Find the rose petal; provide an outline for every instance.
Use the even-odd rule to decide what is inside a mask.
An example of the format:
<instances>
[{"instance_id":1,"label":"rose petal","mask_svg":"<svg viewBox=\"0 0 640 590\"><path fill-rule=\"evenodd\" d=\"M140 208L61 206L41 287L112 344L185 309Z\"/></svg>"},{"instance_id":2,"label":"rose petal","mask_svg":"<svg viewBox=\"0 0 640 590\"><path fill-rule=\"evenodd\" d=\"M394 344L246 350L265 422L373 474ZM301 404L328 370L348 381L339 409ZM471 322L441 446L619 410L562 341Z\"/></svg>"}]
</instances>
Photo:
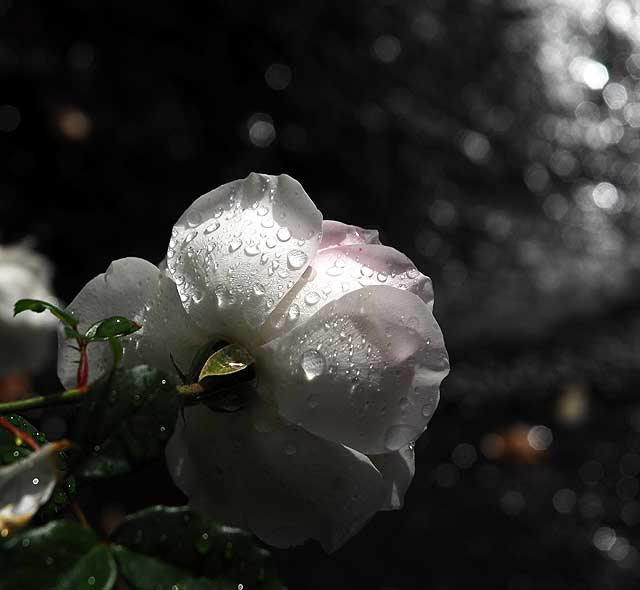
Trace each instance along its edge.
<instances>
[{"instance_id":1,"label":"rose petal","mask_svg":"<svg viewBox=\"0 0 640 590\"><path fill-rule=\"evenodd\" d=\"M319 248L320 250L336 246L359 244L367 243L372 244L380 244L378 230L365 229L352 225L348 225L338 221L328 220L324 220L322 224L322 239Z\"/></svg>"},{"instance_id":2,"label":"rose petal","mask_svg":"<svg viewBox=\"0 0 640 590\"><path fill-rule=\"evenodd\" d=\"M370 460L380 472L387 486L387 503L384 509L390 510L402 508L405 494L412 480L415 473L415 456L413 445L407 445L407 446L395 452L369 456Z\"/></svg>"},{"instance_id":3,"label":"rose petal","mask_svg":"<svg viewBox=\"0 0 640 590\"><path fill-rule=\"evenodd\" d=\"M421 297L427 304L432 305L433 293L430 279L418 271L413 262L407 257L395 249L377 244L363 244L336 246L320 250L313 260L310 268L273 313L262 331L265 342L303 323L325 305L338 299L348 293L367 286L385 285L412 292Z\"/></svg>"},{"instance_id":4,"label":"rose petal","mask_svg":"<svg viewBox=\"0 0 640 590\"><path fill-rule=\"evenodd\" d=\"M177 484L190 498L193 509L226 522L230 520L248 527L265 542L280 547L300 544L310 537L319 540L327 552L335 550L366 523L384 504L386 489L380 474L367 457L341 445L325 441L285 422L267 404L257 403L251 408L232 414L217 414L202 406L187 408L185 412L186 424L179 421L167 452L169 467ZM234 509L228 517L226 511L230 506ZM223 497L225 508L218 502Z\"/></svg>"},{"instance_id":5,"label":"rose petal","mask_svg":"<svg viewBox=\"0 0 640 590\"><path fill-rule=\"evenodd\" d=\"M167 266L177 285L185 309L197 323L210 332L222 329L225 339L244 345L251 345L256 328L263 324L273 309L301 276L316 253L321 234L322 217L299 183L287 175L273 176L252 173L245 179L226 184L200 197L188 208L175 225L167 254Z\"/></svg>"},{"instance_id":6,"label":"rose petal","mask_svg":"<svg viewBox=\"0 0 640 590\"><path fill-rule=\"evenodd\" d=\"M441 331L432 314L431 307L413 293L386 286L360 288L325 306L305 323L254 351L261 389L270 392L278 404L279 411L285 418L326 439L338 442L367 454L378 454L398 450L417 438L424 430L438 402L440 381L448 374L449 366Z\"/></svg>"},{"instance_id":7,"label":"rose petal","mask_svg":"<svg viewBox=\"0 0 640 590\"><path fill-rule=\"evenodd\" d=\"M65 441L47 444L24 459L9 465L0 469L0 530L9 532L26 524L42 505L48 501L60 476L56 461L57 453L69 446Z\"/></svg>"},{"instance_id":8,"label":"rose petal","mask_svg":"<svg viewBox=\"0 0 640 590\"><path fill-rule=\"evenodd\" d=\"M142 329L128 337L122 339L125 348L123 366L146 364L174 374L171 354L180 368L188 369L192 359L199 347L208 341L207 337L187 316L182 306L174 282L150 262L137 258L126 258L112 262L106 272L89 281L67 308L80 320L80 330L85 330L96 321L115 315L121 315L141 324ZM60 331L59 343L58 376L65 387L75 386L78 356L74 341L66 338ZM88 352L91 382L104 374L112 367L112 352L107 342L97 342L89 345Z\"/></svg>"}]
</instances>

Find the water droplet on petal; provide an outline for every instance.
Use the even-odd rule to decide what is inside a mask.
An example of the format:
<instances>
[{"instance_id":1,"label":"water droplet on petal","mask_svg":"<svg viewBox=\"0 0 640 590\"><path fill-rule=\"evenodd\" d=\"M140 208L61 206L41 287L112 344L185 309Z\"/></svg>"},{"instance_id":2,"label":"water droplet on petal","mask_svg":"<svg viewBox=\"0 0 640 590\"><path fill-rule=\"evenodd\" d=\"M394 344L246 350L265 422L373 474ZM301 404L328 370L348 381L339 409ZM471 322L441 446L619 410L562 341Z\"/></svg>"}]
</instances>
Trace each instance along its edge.
<instances>
[{"instance_id":1,"label":"water droplet on petal","mask_svg":"<svg viewBox=\"0 0 640 590\"><path fill-rule=\"evenodd\" d=\"M233 238L229 244L229 250L230 252L234 252L238 250L242 245L242 240L238 238Z\"/></svg>"},{"instance_id":2,"label":"water droplet on petal","mask_svg":"<svg viewBox=\"0 0 640 590\"><path fill-rule=\"evenodd\" d=\"M277 232L277 237L280 241L285 242L286 242L291 238L291 234L289 230L285 227L281 227Z\"/></svg>"},{"instance_id":3,"label":"water droplet on petal","mask_svg":"<svg viewBox=\"0 0 640 590\"><path fill-rule=\"evenodd\" d=\"M264 206L260 206L257 210L257 215L260 216L266 216L269 211L269 209L268 208Z\"/></svg>"},{"instance_id":4,"label":"water droplet on petal","mask_svg":"<svg viewBox=\"0 0 640 590\"><path fill-rule=\"evenodd\" d=\"M192 227L199 225L201 223L202 219L201 213L195 210L191 210L187 215L187 224Z\"/></svg>"},{"instance_id":5,"label":"water droplet on petal","mask_svg":"<svg viewBox=\"0 0 640 590\"><path fill-rule=\"evenodd\" d=\"M193 231L188 232L184 240L185 244L191 242L197 237L198 233L196 230L191 230Z\"/></svg>"},{"instance_id":6,"label":"water droplet on petal","mask_svg":"<svg viewBox=\"0 0 640 590\"><path fill-rule=\"evenodd\" d=\"M253 292L254 292L256 296L262 296L266 293L266 289L262 284L258 283L256 283L253 288Z\"/></svg>"},{"instance_id":7,"label":"water droplet on petal","mask_svg":"<svg viewBox=\"0 0 640 590\"><path fill-rule=\"evenodd\" d=\"M290 456L294 455L297 451L297 447L291 442L287 442L284 447L285 454L289 456Z\"/></svg>"},{"instance_id":8,"label":"water droplet on petal","mask_svg":"<svg viewBox=\"0 0 640 590\"><path fill-rule=\"evenodd\" d=\"M288 253L287 260L289 267L295 270L302 268L306 263L308 259L306 253L301 250L292 250Z\"/></svg>"},{"instance_id":9,"label":"water droplet on petal","mask_svg":"<svg viewBox=\"0 0 640 590\"><path fill-rule=\"evenodd\" d=\"M307 380L311 381L324 373L326 364L324 356L316 350L309 350L304 352L301 358L301 366Z\"/></svg>"},{"instance_id":10,"label":"water droplet on petal","mask_svg":"<svg viewBox=\"0 0 640 590\"><path fill-rule=\"evenodd\" d=\"M300 309L298 305L294 303L289 307L288 312L288 316L289 320L293 321L297 319L299 317L300 313Z\"/></svg>"},{"instance_id":11,"label":"water droplet on petal","mask_svg":"<svg viewBox=\"0 0 640 590\"><path fill-rule=\"evenodd\" d=\"M249 256L254 256L260 253L260 250L258 246L254 242L250 242L245 248L244 252Z\"/></svg>"},{"instance_id":12,"label":"water droplet on petal","mask_svg":"<svg viewBox=\"0 0 640 590\"><path fill-rule=\"evenodd\" d=\"M204 231L205 234L210 234L214 232L220 227L220 223L216 221L214 221L207 226Z\"/></svg>"},{"instance_id":13,"label":"water droplet on petal","mask_svg":"<svg viewBox=\"0 0 640 590\"><path fill-rule=\"evenodd\" d=\"M432 404L428 403L429 404L425 404L422 408L422 413L423 417L427 418L431 417L436 407Z\"/></svg>"},{"instance_id":14,"label":"water droplet on petal","mask_svg":"<svg viewBox=\"0 0 640 590\"><path fill-rule=\"evenodd\" d=\"M320 301L320 297L317 292L313 291L311 291L306 295L304 300L307 304L311 306L316 304Z\"/></svg>"}]
</instances>

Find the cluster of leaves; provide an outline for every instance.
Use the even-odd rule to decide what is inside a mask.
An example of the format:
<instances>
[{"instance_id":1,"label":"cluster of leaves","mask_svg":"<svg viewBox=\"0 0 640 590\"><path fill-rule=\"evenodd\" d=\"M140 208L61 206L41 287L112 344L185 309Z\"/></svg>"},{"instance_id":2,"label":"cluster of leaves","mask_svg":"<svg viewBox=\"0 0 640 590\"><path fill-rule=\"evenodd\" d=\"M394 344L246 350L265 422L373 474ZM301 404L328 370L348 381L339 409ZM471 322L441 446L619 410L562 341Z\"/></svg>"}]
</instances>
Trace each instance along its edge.
<instances>
[{"instance_id":1,"label":"cluster of leaves","mask_svg":"<svg viewBox=\"0 0 640 590\"><path fill-rule=\"evenodd\" d=\"M33 522L38 525L8 536L0 541L0 590L13 590L52 588L70 590L111 590L120 576L134 590L220 590L244 588L280 589L268 552L247 532L202 518L186 507L152 507L130 516L105 540L85 523L79 524L70 520L50 520L65 514L73 500L77 481L83 486L97 479L127 474L163 454L179 414L182 396L172 377L153 367L142 365L124 368L116 366L110 373L86 387L86 392L78 396L78 407L71 431L72 448L59 454L58 466L66 473L48 502L41 508ZM141 327L124 317L108 318L91 326L84 334L78 331L78 321L68 313L45 302L24 299L16 305L16 313L27 310L38 312L49 310L63 323L67 336L76 340L81 354L82 347L99 340L111 342L117 366L121 349L120 339ZM207 382L218 373L228 388L235 386L228 379L253 361L229 346L218 345L204 356L201 367L191 368L189 378L197 368L196 401L207 401ZM9 464L28 457L34 450L11 431L0 428L0 464ZM45 436L22 417L14 414L5 417L11 426L39 445L46 443Z\"/></svg>"}]
</instances>

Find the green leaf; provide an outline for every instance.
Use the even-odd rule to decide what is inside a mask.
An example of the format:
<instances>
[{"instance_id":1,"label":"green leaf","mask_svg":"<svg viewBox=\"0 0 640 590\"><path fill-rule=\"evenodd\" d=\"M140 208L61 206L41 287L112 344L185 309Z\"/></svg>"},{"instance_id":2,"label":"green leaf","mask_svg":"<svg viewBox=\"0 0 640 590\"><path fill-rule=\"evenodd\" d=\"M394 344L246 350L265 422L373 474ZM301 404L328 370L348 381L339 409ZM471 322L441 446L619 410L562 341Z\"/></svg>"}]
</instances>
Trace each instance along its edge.
<instances>
[{"instance_id":1,"label":"green leaf","mask_svg":"<svg viewBox=\"0 0 640 590\"><path fill-rule=\"evenodd\" d=\"M120 545L112 545L112 551L117 561L120 574L125 577L132 590L171 590L177 588L181 590L237 590L238 584L229 583L224 585L210 579L195 576L189 572L164 563L158 559L133 552Z\"/></svg>"},{"instance_id":2,"label":"green leaf","mask_svg":"<svg viewBox=\"0 0 640 590\"><path fill-rule=\"evenodd\" d=\"M56 486L49 501L41 507L37 514L37 518L44 520L55 516L62 512L70 503L76 495L76 485L75 480L71 475ZM0 427L0 466L8 465L29 456L34 451L25 441L16 438L14 434L5 429ZM12 425L28 435L39 445L43 445L47 443L45 436L26 420L18 415L12 414L5 417ZM58 464L61 469L66 470L69 460L67 452L62 451L58 453Z\"/></svg>"},{"instance_id":3,"label":"green leaf","mask_svg":"<svg viewBox=\"0 0 640 590\"><path fill-rule=\"evenodd\" d=\"M124 474L138 466L161 455L168 439L173 432L178 413L179 401L174 382L160 370L141 365L133 368L119 368L95 383L80 406L74 432L70 438L84 449L80 474L86 477L105 477Z\"/></svg>"},{"instance_id":4,"label":"green leaf","mask_svg":"<svg viewBox=\"0 0 640 590\"><path fill-rule=\"evenodd\" d=\"M273 590L283 588L276 575L268 550L259 545L251 534L240 529L223 525L199 516L187 507L170 507L156 506L128 516L112 535L113 542L127 549L115 551L122 572L135 590L171 590L173 584L190 589L207 590L211 588L237 590L240 583L248 590ZM157 580L156 587L150 584L150 579Z\"/></svg>"},{"instance_id":5,"label":"green leaf","mask_svg":"<svg viewBox=\"0 0 640 590\"><path fill-rule=\"evenodd\" d=\"M113 316L94 323L85 333L85 338L91 342L108 340L112 338L117 338L129 335L143 327L139 324L122 316Z\"/></svg>"},{"instance_id":6,"label":"green leaf","mask_svg":"<svg viewBox=\"0 0 640 590\"><path fill-rule=\"evenodd\" d=\"M76 329L78 325L78 320L69 313L48 302L32 299L19 299L14 306L14 316L25 311L32 311L37 313L41 313L48 310L58 319L72 328Z\"/></svg>"},{"instance_id":7,"label":"green leaf","mask_svg":"<svg viewBox=\"0 0 640 590\"><path fill-rule=\"evenodd\" d=\"M111 590L115 583L117 573L115 562L107 546L103 544L94 532L69 521L55 521L39 528L29 530L10 537L0 544L0 590Z\"/></svg>"},{"instance_id":8,"label":"green leaf","mask_svg":"<svg viewBox=\"0 0 640 590\"><path fill-rule=\"evenodd\" d=\"M206 361L200 372L198 379L199 382L208 377L233 374L243 370L252 364L254 360L245 349L235 344L230 344L213 353Z\"/></svg>"}]
</instances>

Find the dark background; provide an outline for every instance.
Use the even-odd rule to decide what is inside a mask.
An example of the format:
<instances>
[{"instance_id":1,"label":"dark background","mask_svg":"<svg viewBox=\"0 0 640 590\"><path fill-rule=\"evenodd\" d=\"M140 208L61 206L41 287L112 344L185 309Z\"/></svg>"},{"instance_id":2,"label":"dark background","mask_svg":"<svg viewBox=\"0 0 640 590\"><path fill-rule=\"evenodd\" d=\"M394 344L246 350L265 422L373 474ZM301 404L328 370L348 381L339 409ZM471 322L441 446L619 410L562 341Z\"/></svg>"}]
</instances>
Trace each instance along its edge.
<instances>
[{"instance_id":1,"label":"dark background","mask_svg":"<svg viewBox=\"0 0 640 590\"><path fill-rule=\"evenodd\" d=\"M638 203L640 103L640 38L631 1L430 0L181 3L0 0L0 239L7 243L31 236L56 265L56 293L67 302L114 258L138 256L158 262L164 255L172 223L197 195L253 171L290 174L300 181L326 217L379 229L384 242L408 254L435 283L437 317L443 328L452 363L437 414L417 446L417 473L402 511L380 514L340 551L327 557L316 544L276 553L282 577L290 588L448 589L475 586L513 590L637 587L640 575L638 479L640 471L640 306L636 300L640 255ZM150 502L149 474L140 474L140 485L113 485L87 501L98 515L104 502L131 509Z\"/></svg>"}]
</instances>

